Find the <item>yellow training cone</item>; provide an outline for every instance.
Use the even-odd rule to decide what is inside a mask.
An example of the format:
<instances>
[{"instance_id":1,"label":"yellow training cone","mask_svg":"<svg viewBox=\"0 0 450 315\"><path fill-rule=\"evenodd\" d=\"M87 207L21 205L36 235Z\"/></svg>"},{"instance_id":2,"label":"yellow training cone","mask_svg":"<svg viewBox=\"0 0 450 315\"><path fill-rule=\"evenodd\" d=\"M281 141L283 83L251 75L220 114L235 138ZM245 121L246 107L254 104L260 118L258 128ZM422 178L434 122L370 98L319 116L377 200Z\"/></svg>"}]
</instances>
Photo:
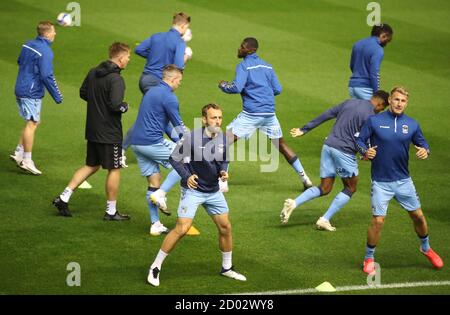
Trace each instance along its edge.
<instances>
[{"instance_id":1,"label":"yellow training cone","mask_svg":"<svg viewBox=\"0 0 450 315\"><path fill-rule=\"evenodd\" d=\"M200 235L200 233L198 229L197 229L193 226L192 225L186 234L187 235L193 236L198 235Z\"/></svg>"},{"instance_id":2,"label":"yellow training cone","mask_svg":"<svg viewBox=\"0 0 450 315\"><path fill-rule=\"evenodd\" d=\"M90 189L93 187L86 181L83 182L83 183L78 186L78 188L83 189Z\"/></svg>"},{"instance_id":3,"label":"yellow training cone","mask_svg":"<svg viewBox=\"0 0 450 315\"><path fill-rule=\"evenodd\" d=\"M323 283L316 287L315 289L320 292L336 292L336 289L328 282L323 282Z\"/></svg>"}]
</instances>

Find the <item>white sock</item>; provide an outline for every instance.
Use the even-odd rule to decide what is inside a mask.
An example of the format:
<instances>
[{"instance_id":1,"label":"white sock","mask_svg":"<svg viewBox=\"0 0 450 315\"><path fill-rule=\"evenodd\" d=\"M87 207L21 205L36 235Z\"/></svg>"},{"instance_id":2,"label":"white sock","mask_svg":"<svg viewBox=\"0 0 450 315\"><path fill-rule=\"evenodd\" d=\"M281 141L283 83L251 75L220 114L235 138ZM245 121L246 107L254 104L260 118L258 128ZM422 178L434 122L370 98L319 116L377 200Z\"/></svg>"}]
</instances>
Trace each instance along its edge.
<instances>
[{"instance_id":1,"label":"white sock","mask_svg":"<svg viewBox=\"0 0 450 315\"><path fill-rule=\"evenodd\" d=\"M230 252L221 252L222 254L222 267L226 270L230 269L232 266L232 251L228 251Z\"/></svg>"},{"instance_id":2,"label":"white sock","mask_svg":"<svg viewBox=\"0 0 450 315\"><path fill-rule=\"evenodd\" d=\"M73 190L68 187L66 187L62 193L61 192L60 199L63 201L67 203L69 202L70 198L73 193Z\"/></svg>"},{"instance_id":3,"label":"white sock","mask_svg":"<svg viewBox=\"0 0 450 315\"><path fill-rule=\"evenodd\" d=\"M23 154L23 158L24 160L28 160L28 161L32 159L32 152L24 152Z\"/></svg>"},{"instance_id":4,"label":"white sock","mask_svg":"<svg viewBox=\"0 0 450 315\"><path fill-rule=\"evenodd\" d=\"M113 215L117 212L116 207L116 205L117 201L115 200L112 201L108 200L107 202L106 211L109 215Z\"/></svg>"},{"instance_id":5,"label":"white sock","mask_svg":"<svg viewBox=\"0 0 450 315\"><path fill-rule=\"evenodd\" d=\"M24 151L24 148L22 144L18 144L15 150L16 153L20 155L23 155Z\"/></svg>"},{"instance_id":6,"label":"white sock","mask_svg":"<svg viewBox=\"0 0 450 315\"><path fill-rule=\"evenodd\" d=\"M161 270L161 266L163 262L168 255L168 254L163 251L160 249L152 265L151 264L151 268L155 268L156 267L160 270Z\"/></svg>"}]
</instances>

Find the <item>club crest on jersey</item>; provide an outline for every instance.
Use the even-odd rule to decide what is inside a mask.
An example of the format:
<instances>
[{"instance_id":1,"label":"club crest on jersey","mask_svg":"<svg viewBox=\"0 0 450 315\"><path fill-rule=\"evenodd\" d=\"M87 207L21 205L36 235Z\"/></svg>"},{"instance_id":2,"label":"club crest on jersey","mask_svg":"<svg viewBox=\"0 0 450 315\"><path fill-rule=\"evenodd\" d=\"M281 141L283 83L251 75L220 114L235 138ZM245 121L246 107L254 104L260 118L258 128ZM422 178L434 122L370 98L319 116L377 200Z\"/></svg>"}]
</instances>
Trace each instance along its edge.
<instances>
[{"instance_id":1,"label":"club crest on jersey","mask_svg":"<svg viewBox=\"0 0 450 315\"><path fill-rule=\"evenodd\" d=\"M402 133L404 134L408 134L408 129L409 129L408 125L402 125Z\"/></svg>"}]
</instances>

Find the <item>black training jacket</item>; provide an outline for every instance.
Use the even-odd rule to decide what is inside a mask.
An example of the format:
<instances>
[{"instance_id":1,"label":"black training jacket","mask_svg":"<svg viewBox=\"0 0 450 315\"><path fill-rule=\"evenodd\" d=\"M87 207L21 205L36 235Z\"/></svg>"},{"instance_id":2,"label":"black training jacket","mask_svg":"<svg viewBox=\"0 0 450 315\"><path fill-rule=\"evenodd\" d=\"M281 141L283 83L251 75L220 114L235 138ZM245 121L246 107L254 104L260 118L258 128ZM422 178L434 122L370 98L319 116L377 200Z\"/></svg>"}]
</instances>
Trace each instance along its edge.
<instances>
[{"instance_id":1,"label":"black training jacket","mask_svg":"<svg viewBox=\"0 0 450 315\"><path fill-rule=\"evenodd\" d=\"M104 61L96 67L91 69L85 79L80 89L80 97L87 102L87 114L85 136L86 140L93 142L100 143L113 144L122 143L122 130L121 115L128 110L128 105L124 101L125 83L120 74L121 69L114 63L110 61Z\"/></svg>"}]
</instances>

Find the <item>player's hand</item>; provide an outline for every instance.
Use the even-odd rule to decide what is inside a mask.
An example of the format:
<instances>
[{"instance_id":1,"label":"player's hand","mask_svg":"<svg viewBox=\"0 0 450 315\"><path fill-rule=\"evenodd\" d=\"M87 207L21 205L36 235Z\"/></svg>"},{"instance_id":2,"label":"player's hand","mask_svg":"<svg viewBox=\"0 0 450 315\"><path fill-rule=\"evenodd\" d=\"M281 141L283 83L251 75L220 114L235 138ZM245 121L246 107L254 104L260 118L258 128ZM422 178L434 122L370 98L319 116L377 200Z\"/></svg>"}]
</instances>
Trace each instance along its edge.
<instances>
[{"instance_id":1,"label":"player's hand","mask_svg":"<svg viewBox=\"0 0 450 315\"><path fill-rule=\"evenodd\" d=\"M229 82L226 82L228 81L223 80L219 81L219 85L218 83L219 88L221 88Z\"/></svg>"},{"instance_id":2,"label":"player's hand","mask_svg":"<svg viewBox=\"0 0 450 315\"><path fill-rule=\"evenodd\" d=\"M299 129L301 128L292 128L290 131L291 136L294 137L299 137L305 134L304 133L304 132Z\"/></svg>"},{"instance_id":3,"label":"player's hand","mask_svg":"<svg viewBox=\"0 0 450 315\"><path fill-rule=\"evenodd\" d=\"M426 159L428 156L428 152L425 148L416 146L415 147L417 151L416 152L416 156L420 159Z\"/></svg>"},{"instance_id":4,"label":"player's hand","mask_svg":"<svg viewBox=\"0 0 450 315\"><path fill-rule=\"evenodd\" d=\"M196 189L198 187L198 183L197 181L198 177L195 173L194 175L192 175L188 178L187 183L188 188L192 189Z\"/></svg>"},{"instance_id":5,"label":"player's hand","mask_svg":"<svg viewBox=\"0 0 450 315\"><path fill-rule=\"evenodd\" d=\"M223 182L228 180L229 176L227 172L225 171L221 171L220 174L220 178L222 182L223 180Z\"/></svg>"},{"instance_id":6,"label":"player's hand","mask_svg":"<svg viewBox=\"0 0 450 315\"><path fill-rule=\"evenodd\" d=\"M372 160L371 159L375 158L376 154L376 150L377 146L372 146L374 147L370 147L366 152L364 158L368 159Z\"/></svg>"}]
</instances>

